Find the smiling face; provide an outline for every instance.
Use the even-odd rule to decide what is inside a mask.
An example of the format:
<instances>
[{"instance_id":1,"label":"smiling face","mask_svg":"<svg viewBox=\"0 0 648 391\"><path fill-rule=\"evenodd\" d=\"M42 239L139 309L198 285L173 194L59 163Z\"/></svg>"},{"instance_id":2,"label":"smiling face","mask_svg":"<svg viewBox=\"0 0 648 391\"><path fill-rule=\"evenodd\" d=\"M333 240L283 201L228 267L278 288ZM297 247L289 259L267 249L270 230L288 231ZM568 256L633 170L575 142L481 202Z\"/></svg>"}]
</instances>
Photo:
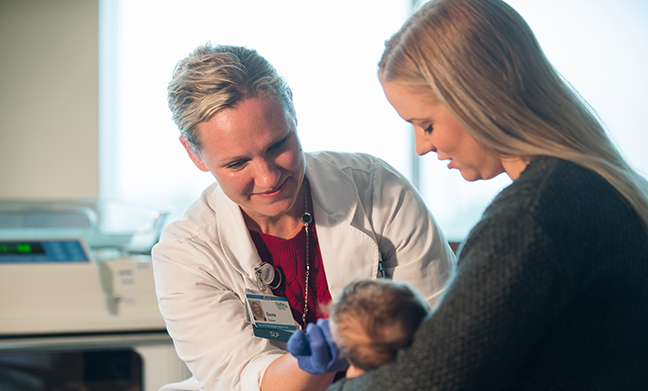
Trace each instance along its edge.
<instances>
[{"instance_id":1,"label":"smiling face","mask_svg":"<svg viewBox=\"0 0 648 391\"><path fill-rule=\"evenodd\" d=\"M260 305L261 304L255 303L257 302L252 302L251 305L252 310L255 317L255 318L260 319L262 319L264 316L263 311Z\"/></svg>"},{"instance_id":2,"label":"smiling face","mask_svg":"<svg viewBox=\"0 0 648 391\"><path fill-rule=\"evenodd\" d=\"M439 160L449 160L448 168L455 168L459 170L464 178L469 181L493 178L504 171L502 159L485 149L464 127L450 112L442 103L427 90L420 87L409 86L393 82L383 81L382 85L385 95L391 104L402 118L413 125L417 154L423 155L431 151L437 153Z\"/></svg>"},{"instance_id":3,"label":"smiling face","mask_svg":"<svg viewBox=\"0 0 648 391\"><path fill-rule=\"evenodd\" d=\"M288 214L298 215L303 205L295 202L299 194L303 197L301 190L305 171L304 155L296 131L296 122L279 101L270 97L251 97L240 102L235 107L222 110L206 121L197 126L198 135L201 142L201 150L197 154L183 136L181 142L198 168L212 173L226 195L239 206L246 215L261 226Z\"/></svg>"}]
</instances>

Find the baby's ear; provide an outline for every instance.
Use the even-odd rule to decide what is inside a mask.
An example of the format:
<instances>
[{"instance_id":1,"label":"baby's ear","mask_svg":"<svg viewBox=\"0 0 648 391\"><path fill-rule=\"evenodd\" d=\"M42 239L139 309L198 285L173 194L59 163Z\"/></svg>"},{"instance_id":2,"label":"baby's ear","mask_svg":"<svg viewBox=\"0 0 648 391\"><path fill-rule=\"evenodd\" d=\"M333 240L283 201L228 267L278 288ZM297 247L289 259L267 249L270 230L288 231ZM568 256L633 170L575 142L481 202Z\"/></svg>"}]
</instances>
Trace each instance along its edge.
<instances>
[{"instance_id":1,"label":"baby's ear","mask_svg":"<svg viewBox=\"0 0 648 391\"><path fill-rule=\"evenodd\" d=\"M365 373L365 371L361 369L354 366L355 365L350 365L346 372L346 377L348 378L352 378L360 376Z\"/></svg>"}]
</instances>

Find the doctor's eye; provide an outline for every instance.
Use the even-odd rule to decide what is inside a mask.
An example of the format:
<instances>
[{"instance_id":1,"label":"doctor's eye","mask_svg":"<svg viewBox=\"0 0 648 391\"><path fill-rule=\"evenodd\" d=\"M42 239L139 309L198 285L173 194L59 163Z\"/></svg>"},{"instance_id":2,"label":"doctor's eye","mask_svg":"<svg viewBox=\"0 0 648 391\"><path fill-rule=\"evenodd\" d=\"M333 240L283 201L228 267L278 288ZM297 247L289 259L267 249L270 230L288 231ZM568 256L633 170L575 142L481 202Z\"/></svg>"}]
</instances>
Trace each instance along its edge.
<instances>
[{"instance_id":1,"label":"doctor's eye","mask_svg":"<svg viewBox=\"0 0 648 391\"><path fill-rule=\"evenodd\" d=\"M284 147L287 142L288 138L287 137L270 146L269 151L276 151L280 150Z\"/></svg>"},{"instance_id":2,"label":"doctor's eye","mask_svg":"<svg viewBox=\"0 0 648 391\"><path fill-rule=\"evenodd\" d=\"M243 161L237 161L232 163L231 163L226 166L229 169L236 170L242 168L245 164L247 162Z\"/></svg>"},{"instance_id":3,"label":"doctor's eye","mask_svg":"<svg viewBox=\"0 0 648 391\"><path fill-rule=\"evenodd\" d=\"M430 132L431 134L433 130L433 126L431 125L430 125L428 127L424 129L425 132L429 134Z\"/></svg>"}]
</instances>

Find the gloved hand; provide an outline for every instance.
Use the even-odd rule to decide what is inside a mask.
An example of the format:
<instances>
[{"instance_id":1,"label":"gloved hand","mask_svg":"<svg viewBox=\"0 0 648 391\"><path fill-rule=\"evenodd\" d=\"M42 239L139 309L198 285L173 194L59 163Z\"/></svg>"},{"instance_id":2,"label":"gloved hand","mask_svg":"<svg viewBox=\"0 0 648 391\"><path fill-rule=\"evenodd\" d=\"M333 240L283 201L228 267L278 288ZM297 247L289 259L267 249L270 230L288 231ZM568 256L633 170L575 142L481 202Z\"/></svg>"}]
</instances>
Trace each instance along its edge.
<instances>
[{"instance_id":1,"label":"gloved hand","mask_svg":"<svg viewBox=\"0 0 648 391\"><path fill-rule=\"evenodd\" d=\"M306 372L314 375L346 370L349 364L345 358L339 357L339 353L331 334L328 319L319 319L316 324L312 323L308 324L305 332L301 330L296 331L290 338L287 343L287 349L298 361L299 368Z\"/></svg>"}]
</instances>

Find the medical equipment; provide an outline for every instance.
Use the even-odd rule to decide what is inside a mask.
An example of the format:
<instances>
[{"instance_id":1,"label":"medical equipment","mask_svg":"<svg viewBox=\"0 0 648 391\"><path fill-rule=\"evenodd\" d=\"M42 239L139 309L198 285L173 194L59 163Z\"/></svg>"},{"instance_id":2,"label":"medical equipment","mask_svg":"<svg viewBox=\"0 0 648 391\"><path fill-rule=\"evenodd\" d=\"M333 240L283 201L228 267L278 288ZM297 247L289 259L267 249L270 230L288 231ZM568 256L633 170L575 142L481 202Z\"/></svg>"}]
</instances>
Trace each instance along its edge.
<instances>
[{"instance_id":1,"label":"medical equipment","mask_svg":"<svg viewBox=\"0 0 648 391\"><path fill-rule=\"evenodd\" d=\"M158 239L168 212L120 202L99 200L77 200L73 201L0 201L0 373L7 367L30 375L48 373L44 368L17 369L15 362L23 362L26 357L32 357L32 363L41 363L44 353L50 362L57 362L71 354L84 361L86 366L111 359L136 363L123 366L131 376L133 389L156 390L161 385L188 377L189 373L176 355L157 306L150 251ZM71 368L53 368L49 370L73 372ZM1 381L9 381L0 377L0 389L6 386ZM118 355L122 350L127 356Z\"/></svg>"}]
</instances>

